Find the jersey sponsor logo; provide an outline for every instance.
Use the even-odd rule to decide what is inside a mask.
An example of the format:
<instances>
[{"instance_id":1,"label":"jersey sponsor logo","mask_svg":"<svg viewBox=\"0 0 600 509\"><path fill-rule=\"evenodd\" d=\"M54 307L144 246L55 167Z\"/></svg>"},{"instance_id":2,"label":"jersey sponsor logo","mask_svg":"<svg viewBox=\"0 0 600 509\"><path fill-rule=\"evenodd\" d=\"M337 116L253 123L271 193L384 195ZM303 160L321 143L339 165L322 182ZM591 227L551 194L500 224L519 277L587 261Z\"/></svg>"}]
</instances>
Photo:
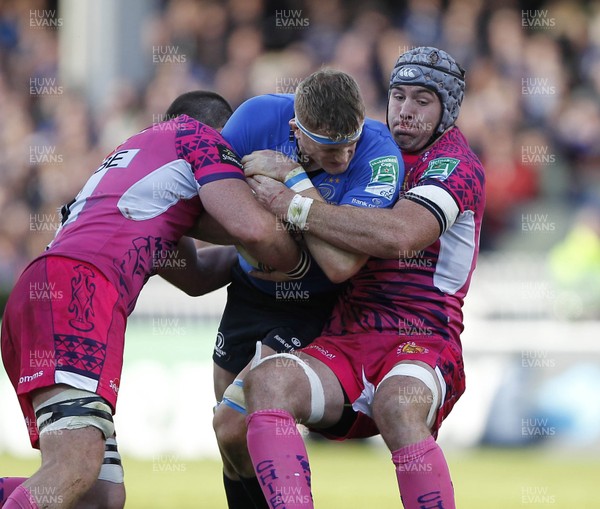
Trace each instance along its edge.
<instances>
[{"instance_id":1,"label":"jersey sponsor logo","mask_svg":"<svg viewBox=\"0 0 600 509\"><path fill-rule=\"evenodd\" d=\"M352 198L351 203L354 205L361 207L367 207L370 205L368 204L364 200L360 200L356 198Z\"/></svg>"},{"instance_id":2,"label":"jersey sponsor logo","mask_svg":"<svg viewBox=\"0 0 600 509\"><path fill-rule=\"evenodd\" d=\"M435 159L429 162L427 170L422 175L421 179L431 178L435 178L439 180L446 180L456 168L461 161L458 159L447 157Z\"/></svg>"},{"instance_id":3,"label":"jersey sponsor logo","mask_svg":"<svg viewBox=\"0 0 600 509\"><path fill-rule=\"evenodd\" d=\"M100 166L95 173L105 169L114 168L127 168L134 158L138 153L141 149L130 149L126 150L122 150L112 153L106 157Z\"/></svg>"},{"instance_id":4,"label":"jersey sponsor logo","mask_svg":"<svg viewBox=\"0 0 600 509\"><path fill-rule=\"evenodd\" d=\"M419 354L428 353L429 349L418 345L413 341L407 342L400 345L397 350L397 355L409 353L410 354Z\"/></svg>"},{"instance_id":5,"label":"jersey sponsor logo","mask_svg":"<svg viewBox=\"0 0 600 509\"><path fill-rule=\"evenodd\" d=\"M240 160L236 154L229 148L222 144L217 143L216 146L218 150L219 155L221 162L235 166L243 171L243 166Z\"/></svg>"},{"instance_id":6,"label":"jersey sponsor logo","mask_svg":"<svg viewBox=\"0 0 600 509\"><path fill-rule=\"evenodd\" d=\"M307 345L306 349L315 349L319 352L325 357L329 359L333 359L337 356L326 349L318 345L312 344L308 346Z\"/></svg>"},{"instance_id":7,"label":"jersey sponsor logo","mask_svg":"<svg viewBox=\"0 0 600 509\"><path fill-rule=\"evenodd\" d=\"M371 208L376 208L382 205L382 200L378 198L374 198L371 203L369 203L363 200L359 200L359 199L353 197L351 200L351 204L358 207Z\"/></svg>"},{"instance_id":8,"label":"jersey sponsor logo","mask_svg":"<svg viewBox=\"0 0 600 509\"><path fill-rule=\"evenodd\" d=\"M31 375L26 375L19 378L19 384L26 383L30 382L42 376L44 372L45 371L41 370Z\"/></svg>"},{"instance_id":9,"label":"jersey sponsor logo","mask_svg":"<svg viewBox=\"0 0 600 509\"><path fill-rule=\"evenodd\" d=\"M399 174L399 164L396 156L383 156L370 161L369 162L372 172L370 181L365 189L365 191L387 199L392 199L398 186Z\"/></svg>"}]
</instances>

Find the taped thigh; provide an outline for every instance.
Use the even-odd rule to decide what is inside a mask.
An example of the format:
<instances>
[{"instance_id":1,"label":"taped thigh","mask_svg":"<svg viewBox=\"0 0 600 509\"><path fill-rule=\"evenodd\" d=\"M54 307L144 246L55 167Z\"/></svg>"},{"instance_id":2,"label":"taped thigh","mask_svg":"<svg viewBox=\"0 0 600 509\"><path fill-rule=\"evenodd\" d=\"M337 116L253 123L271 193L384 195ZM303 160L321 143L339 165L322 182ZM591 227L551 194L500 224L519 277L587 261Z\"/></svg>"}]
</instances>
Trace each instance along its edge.
<instances>
[{"instance_id":1,"label":"taped thigh","mask_svg":"<svg viewBox=\"0 0 600 509\"><path fill-rule=\"evenodd\" d=\"M262 358L253 360L253 369L268 359L278 359L285 358L294 360L304 371L309 381L311 393L311 413L305 424L315 424L322 420L325 410L325 397L323 385L318 375L308 364L308 363L296 355L289 353L279 353Z\"/></svg>"},{"instance_id":2,"label":"taped thigh","mask_svg":"<svg viewBox=\"0 0 600 509\"><path fill-rule=\"evenodd\" d=\"M40 434L61 430L68 430L77 429L89 426L95 427L102 431L106 440L114 434L114 426L111 408L103 398L92 392L71 388L63 391L38 406L34 408L38 430Z\"/></svg>"},{"instance_id":3,"label":"taped thigh","mask_svg":"<svg viewBox=\"0 0 600 509\"><path fill-rule=\"evenodd\" d=\"M405 376L415 378L424 383L432 393L432 403L428 414L426 424L430 429L435 422L436 414L445 399L445 382L441 373L438 367L434 368L435 375L429 370L422 366L417 364L407 363L402 363L394 366L383 378L377 388L388 378L395 376Z\"/></svg>"}]
</instances>

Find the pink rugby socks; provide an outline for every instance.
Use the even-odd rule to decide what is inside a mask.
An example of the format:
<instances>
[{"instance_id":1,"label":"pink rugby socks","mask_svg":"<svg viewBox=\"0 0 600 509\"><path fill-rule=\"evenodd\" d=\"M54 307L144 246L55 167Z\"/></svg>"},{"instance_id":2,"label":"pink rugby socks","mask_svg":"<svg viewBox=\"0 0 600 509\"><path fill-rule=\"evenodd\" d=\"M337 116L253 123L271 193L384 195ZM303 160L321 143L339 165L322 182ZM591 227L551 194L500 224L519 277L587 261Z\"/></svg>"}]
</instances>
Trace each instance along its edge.
<instances>
[{"instance_id":1,"label":"pink rugby socks","mask_svg":"<svg viewBox=\"0 0 600 509\"><path fill-rule=\"evenodd\" d=\"M423 441L400 448L392 453L392 459L396 467L397 478L403 504L406 509L455 509L454 492L447 464L442 451L431 435Z\"/></svg>"},{"instance_id":2,"label":"pink rugby socks","mask_svg":"<svg viewBox=\"0 0 600 509\"><path fill-rule=\"evenodd\" d=\"M30 492L26 488L21 485L19 485L8 498L4 504L3 509L39 509L38 506Z\"/></svg>"},{"instance_id":3,"label":"pink rugby socks","mask_svg":"<svg viewBox=\"0 0 600 509\"><path fill-rule=\"evenodd\" d=\"M302 438L297 430L295 421L292 415L286 411L278 409L274 410L262 410L252 413L246 418L248 430L247 435L248 448L259 483L270 508L302 509L313 509L313 504L311 490L310 469L306 449Z\"/></svg>"}]
</instances>

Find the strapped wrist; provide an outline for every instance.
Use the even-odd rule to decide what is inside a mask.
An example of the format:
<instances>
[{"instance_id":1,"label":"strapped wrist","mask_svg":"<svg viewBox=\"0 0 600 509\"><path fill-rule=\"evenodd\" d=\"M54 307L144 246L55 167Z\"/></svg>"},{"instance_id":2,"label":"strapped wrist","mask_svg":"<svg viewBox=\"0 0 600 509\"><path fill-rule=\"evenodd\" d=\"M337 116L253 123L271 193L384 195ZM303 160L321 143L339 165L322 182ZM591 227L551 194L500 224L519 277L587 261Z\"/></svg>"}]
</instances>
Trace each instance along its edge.
<instances>
[{"instance_id":1,"label":"strapped wrist","mask_svg":"<svg viewBox=\"0 0 600 509\"><path fill-rule=\"evenodd\" d=\"M303 191L314 187L307 174L302 166L298 166L287 174L284 180L284 184L293 191L298 193Z\"/></svg>"},{"instance_id":2,"label":"strapped wrist","mask_svg":"<svg viewBox=\"0 0 600 509\"><path fill-rule=\"evenodd\" d=\"M288 207L287 216L287 221L292 224L303 230L307 229L307 220L310 209L313 202L312 198L301 196L303 195L295 194Z\"/></svg>"}]
</instances>

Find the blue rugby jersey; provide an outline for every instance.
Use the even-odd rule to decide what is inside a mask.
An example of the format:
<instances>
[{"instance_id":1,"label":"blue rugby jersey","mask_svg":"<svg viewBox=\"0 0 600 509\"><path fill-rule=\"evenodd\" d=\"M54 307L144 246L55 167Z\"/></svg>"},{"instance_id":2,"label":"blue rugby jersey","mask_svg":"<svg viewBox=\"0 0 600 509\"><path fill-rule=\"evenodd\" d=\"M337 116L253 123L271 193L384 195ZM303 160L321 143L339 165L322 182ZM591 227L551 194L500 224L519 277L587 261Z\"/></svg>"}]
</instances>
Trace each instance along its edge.
<instances>
[{"instance_id":1,"label":"blue rugby jersey","mask_svg":"<svg viewBox=\"0 0 600 509\"><path fill-rule=\"evenodd\" d=\"M308 173L313 184L327 202L334 204L367 207L389 208L396 202L404 177L404 166L400 152L386 126L380 122L366 118L361 137L357 143L355 153L346 171L338 175L329 175L323 169ZM269 94L252 98L243 103L230 118L221 133L241 158L257 150L274 150L282 153L297 161L298 152L295 138L288 123L294 116L294 94ZM310 270L302 280L302 288L314 294L333 290L338 286L330 282L314 260ZM264 292L276 295L276 283L248 277L249 281ZM246 273L254 269L240 254L240 265Z\"/></svg>"}]
</instances>

